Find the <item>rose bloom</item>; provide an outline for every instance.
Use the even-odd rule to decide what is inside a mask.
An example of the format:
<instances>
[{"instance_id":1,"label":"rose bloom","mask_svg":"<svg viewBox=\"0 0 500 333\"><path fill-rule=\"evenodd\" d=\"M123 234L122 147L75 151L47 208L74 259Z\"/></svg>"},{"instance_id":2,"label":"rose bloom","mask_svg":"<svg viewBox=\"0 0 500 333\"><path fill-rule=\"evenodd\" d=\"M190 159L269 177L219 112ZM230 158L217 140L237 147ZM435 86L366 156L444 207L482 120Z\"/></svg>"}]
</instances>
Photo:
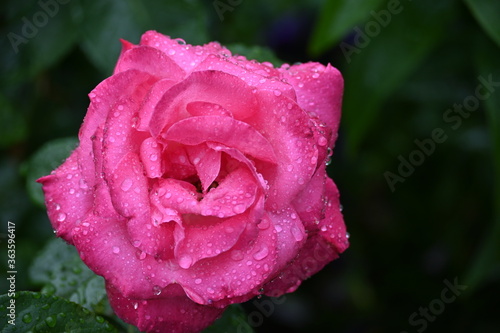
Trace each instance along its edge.
<instances>
[{"instance_id":1,"label":"rose bloom","mask_svg":"<svg viewBox=\"0 0 500 333\"><path fill-rule=\"evenodd\" d=\"M102 82L89 95L91 103L79 133L79 145L62 165L49 175L38 179L43 185L49 217L58 236L76 247L82 259L95 273L104 277L110 302L118 316L145 332L198 332L212 323L232 303L244 302L257 295L279 296L295 290L303 280L316 273L348 247L348 238L340 209L337 188L324 171L330 159L339 124L343 83L341 75L333 66L310 63L275 68L269 63L260 63L235 55L215 41L203 46L192 46L152 31L147 31L137 46L125 41L113 75Z\"/></svg>"}]
</instances>

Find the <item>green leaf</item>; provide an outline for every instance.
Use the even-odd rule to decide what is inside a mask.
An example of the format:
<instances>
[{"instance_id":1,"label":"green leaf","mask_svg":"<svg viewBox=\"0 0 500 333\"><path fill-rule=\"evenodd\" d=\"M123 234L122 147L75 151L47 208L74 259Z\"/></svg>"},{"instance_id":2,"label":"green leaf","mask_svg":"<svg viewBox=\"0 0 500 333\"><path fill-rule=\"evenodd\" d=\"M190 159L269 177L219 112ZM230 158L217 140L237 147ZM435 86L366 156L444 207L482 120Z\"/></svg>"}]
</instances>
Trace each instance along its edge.
<instances>
[{"instance_id":1,"label":"green leaf","mask_svg":"<svg viewBox=\"0 0 500 333\"><path fill-rule=\"evenodd\" d=\"M356 24L364 20L369 14L380 6L383 0L326 0L326 2L321 10L318 21L314 29L309 47L312 54L317 55L334 45Z\"/></svg>"},{"instance_id":2,"label":"green leaf","mask_svg":"<svg viewBox=\"0 0 500 333\"><path fill-rule=\"evenodd\" d=\"M209 327L202 332L205 333L223 333L238 332L253 333L254 331L249 324L247 320L246 314L241 305L235 304L228 307L224 313L222 317L217 320Z\"/></svg>"},{"instance_id":3,"label":"green leaf","mask_svg":"<svg viewBox=\"0 0 500 333\"><path fill-rule=\"evenodd\" d=\"M27 189L30 196L34 202L44 208L44 198L41 186L36 180L41 177L47 175L61 164L62 164L76 146L78 142L77 138L71 137L53 140L43 145L30 159L25 166L27 182Z\"/></svg>"},{"instance_id":4,"label":"green leaf","mask_svg":"<svg viewBox=\"0 0 500 333\"><path fill-rule=\"evenodd\" d=\"M464 0L470 9L473 15L488 35L495 41L498 46L500 46L500 22L499 18L500 12L500 1L482 0Z\"/></svg>"},{"instance_id":5,"label":"green leaf","mask_svg":"<svg viewBox=\"0 0 500 333\"><path fill-rule=\"evenodd\" d=\"M451 0L443 0L437 7L434 1L430 0L421 1L408 3L397 16L392 17L390 24L385 27L380 27L380 34L366 34L354 39L354 45L340 44L348 65L342 71L345 81L345 88L343 112L343 122L348 136L346 141L350 154L355 153L359 146L366 136L371 124L375 120L385 101L417 67L445 35L445 31L448 24L456 15L456 3ZM365 30L366 25L360 29Z\"/></svg>"},{"instance_id":6,"label":"green leaf","mask_svg":"<svg viewBox=\"0 0 500 333\"><path fill-rule=\"evenodd\" d=\"M0 329L2 333L46 332L77 332L82 333L86 332L90 333L97 332L117 332L117 330L107 322L104 318L93 313L77 304L56 296L51 296L33 292L22 291L17 293L12 297L6 294L0 296L0 312L7 314L1 316L0 323ZM11 304L15 305L15 310L10 310ZM12 312L13 316L9 316Z\"/></svg>"},{"instance_id":7,"label":"green leaf","mask_svg":"<svg viewBox=\"0 0 500 333\"><path fill-rule=\"evenodd\" d=\"M100 313L111 314L107 301L103 278L94 273L83 263L74 247L57 238L50 241L44 249L34 261L30 269L30 278L36 283L43 284L42 293L59 296L70 300L90 310Z\"/></svg>"},{"instance_id":8,"label":"green leaf","mask_svg":"<svg viewBox=\"0 0 500 333\"><path fill-rule=\"evenodd\" d=\"M242 44L230 44L225 46L234 54L245 56L249 60L256 60L260 62L268 62L272 63L276 67L283 65L283 61L279 60L274 54L271 50L265 47L255 46L250 47Z\"/></svg>"}]
</instances>

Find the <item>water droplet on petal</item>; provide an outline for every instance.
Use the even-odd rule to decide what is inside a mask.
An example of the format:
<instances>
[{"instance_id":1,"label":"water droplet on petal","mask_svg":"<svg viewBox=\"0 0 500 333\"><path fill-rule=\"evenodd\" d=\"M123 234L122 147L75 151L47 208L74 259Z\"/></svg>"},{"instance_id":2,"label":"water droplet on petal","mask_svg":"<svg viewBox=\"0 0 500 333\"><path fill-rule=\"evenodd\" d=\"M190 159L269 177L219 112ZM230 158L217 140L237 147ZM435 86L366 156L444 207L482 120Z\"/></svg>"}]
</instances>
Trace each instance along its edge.
<instances>
[{"instance_id":1,"label":"water droplet on petal","mask_svg":"<svg viewBox=\"0 0 500 333\"><path fill-rule=\"evenodd\" d=\"M186 256L182 256L179 260L179 266L185 269L187 269L192 266L193 260L190 256L184 255Z\"/></svg>"},{"instance_id":2,"label":"water droplet on petal","mask_svg":"<svg viewBox=\"0 0 500 333\"><path fill-rule=\"evenodd\" d=\"M233 250L231 253L231 258L236 261L238 261L242 260L244 256L242 252L243 251L237 250Z\"/></svg>"},{"instance_id":3,"label":"water droplet on petal","mask_svg":"<svg viewBox=\"0 0 500 333\"><path fill-rule=\"evenodd\" d=\"M244 212L245 210L245 206L241 204L239 204L233 207L233 211L237 214L240 214Z\"/></svg>"},{"instance_id":4,"label":"water droplet on petal","mask_svg":"<svg viewBox=\"0 0 500 333\"><path fill-rule=\"evenodd\" d=\"M158 155L156 154L152 154L149 156L150 160L154 162L155 161L158 159Z\"/></svg>"},{"instance_id":5,"label":"water droplet on petal","mask_svg":"<svg viewBox=\"0 0 500 333\"><path fill-rule=\"evenodd\" d=\"M280 90L274 90L274 95L276 96L280 96L282 94Z\"/></svg>"},{"instance_id":6,"label":"water droplet on petal","mask_svg":"<svg viewBox=\"0 0 500 333\"><path fill-rule=\"evenodd\" d=\"M194 282L196 283L194 284L201 284L202 280L203 279L198 278L197 279L196 278Z\"/></svg>"},{"instance_id":7,"label":"water droplet on petal","mask_svg":"<svg viewBox=\"0 0 500 333\"><path fill-rule=\"evenodd\" d=\"M57 221L62 222L66 219L66 214L64 213L59 213L57 219Z\"/></svg>"},{"instance_id":8,"label":"water droplet on petal","mask_svg":"<svg viewBox=\"0 0 500 333\"><path fill-rule=\"evenodd\" d=\"M328 142L328 141L324 136L320 136L318 139L318 145L322 146L326 146Z\"/></svg>"},{"instance_id":9,"label":"water droplet on petal","mask_svg":"<svg viewBox=\"0 0 500 333\"><path fill-rule=\"evenodd\" d=\"M292 227L291 232L293 236L297 242L302 241L304 236L303 237L303 233L296 227Z\"/></svg>"},{"instance_id":10,"label":"water droplet on petal","mask_svg":"<svg viewBox=\"0 0 500 333\"><path fill-rule=\"evenodd\" d=\"M127 191L132 187L133 183L131 179L127 178L125 179L124 179L121 185L121 189L124 191Z\"/></svg>"},{"instance_id":11,"label":"water droplet on petal","mask_svg":"<svg viewBox=\"0 0 500 333\"><path fill-rule=\"evenodd\" d=\"M346 232L346 238L349 239L350 237L350 233L348 232Z\"/></svg>"},{"instance_id":12,"label":"water droplet on petal","mask_svg":"<svg viewBox=\"0 0 500 333\"><path fill-rule=\"evenodd\" d=\"M154 286L153 287L153 291L154 295L160 295L162 292L162 288L160 286L156 285Z\"/></svg>"},{"instance_id":13,"label":"water droplet on petal","mask_svg":"<svg viewBox=\"0 0 500 333\"><path fill-rule=\"evenodd\" d=\"M116 246L114 246L112 250L112 251L114 254L118 254L120 252L120 248Z\"/></svg>"},{"instance_id":14,"label":"water droplet on petal","mask_svg":"<svg viewBox=\"0 0 500 333\"><path fill-rule=\"evenodd\" d=\"M253 255L253 258L256 260L261 260L267 257L269 253L267 246L263 246L260 250Z\"/></svg>"},{"instance_id":15,"label":"water droplet on petal","mask_svg":"<svg viewBox=\"0 0 500 333\"><path fill-rule=\"evenodd\" d=\"M136 301L133 306L136 311L138 308L138 304Z\"/></svg>"}]
</instances>

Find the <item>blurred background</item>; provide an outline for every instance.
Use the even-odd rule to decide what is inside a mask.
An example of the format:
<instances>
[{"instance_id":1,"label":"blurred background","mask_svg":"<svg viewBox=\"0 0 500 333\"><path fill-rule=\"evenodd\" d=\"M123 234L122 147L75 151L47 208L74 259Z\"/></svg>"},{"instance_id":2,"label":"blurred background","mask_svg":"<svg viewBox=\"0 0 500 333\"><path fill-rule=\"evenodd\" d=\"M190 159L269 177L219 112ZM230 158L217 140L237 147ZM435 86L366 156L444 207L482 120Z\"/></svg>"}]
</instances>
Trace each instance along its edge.
<instances>
[{"instance_id":1,"label":"blurred background","mask_svg":"<svg viewBox=\"0 0 500 333\"><path fill-rule=\"evenodd\" d=\"M351 247L334 262L306 282L283 302L261 310L269 299L264 298L243 304L247 314L253 314L254 332L385 332L496 332L500 331L500 100L500 1L483 0L399 0L271 0L194 0L172 1L106 0L100 1L68 0L2 1L0 7L0 172L1 272L7 271L6 245L7 221L16 223L17 289L37 291L42 286L28 273L37 255L54 236L44 208L40 188L33 180L59 165L75 145L77 134L88 105L88 93L111 73L120 50L119 38L138 43L140 35L149 28L196 45L216 40L237 53L276 64L315 61L330 63L342 71L345 81L343 120L329 173L339 187L345 220L351 236ZM244 332L235 328L226 332Z\"/></svg>"}]
</instances>

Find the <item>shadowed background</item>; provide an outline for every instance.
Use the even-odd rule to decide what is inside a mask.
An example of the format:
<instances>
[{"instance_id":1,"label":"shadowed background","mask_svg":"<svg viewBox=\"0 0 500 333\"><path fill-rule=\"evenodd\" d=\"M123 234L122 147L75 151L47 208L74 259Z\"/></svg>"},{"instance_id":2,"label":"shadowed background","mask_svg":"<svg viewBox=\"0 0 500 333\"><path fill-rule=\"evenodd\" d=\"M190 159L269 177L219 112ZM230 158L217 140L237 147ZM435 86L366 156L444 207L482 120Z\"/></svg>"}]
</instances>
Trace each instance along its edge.
<instances>
[{"instance_id":1,"label":"shadowed background","mask_svg":"<svg viewBox=\"0 0 500 333\"><path fill-rule=\"evenodd\" d=\"M104 1L65 0L19 1L10 0L0 3L0 170L1 272L7 271L6 245L7 221L16 223L16 289L38 291L42 287L27 273L35 257L54 236L44 208L40 188L33 180L59 165L71 150L88 105L88 93L111 73L120 50L120 37L137 44L141 34L149 28L196 45L215 40L248 57L277 64L313 61L329 62L343 72L345 83L343 118L329 173L339 188L352 247L279 304L267 298L248 302L243 306L255 332L275 332L278 328L290 332L497 332L500 327L500 244L500 20L500 2L484 0L402 1L361 0L267 1L262 0ZM247 331L237 326L227 332Z\"/></svg>"}]
</instances>

